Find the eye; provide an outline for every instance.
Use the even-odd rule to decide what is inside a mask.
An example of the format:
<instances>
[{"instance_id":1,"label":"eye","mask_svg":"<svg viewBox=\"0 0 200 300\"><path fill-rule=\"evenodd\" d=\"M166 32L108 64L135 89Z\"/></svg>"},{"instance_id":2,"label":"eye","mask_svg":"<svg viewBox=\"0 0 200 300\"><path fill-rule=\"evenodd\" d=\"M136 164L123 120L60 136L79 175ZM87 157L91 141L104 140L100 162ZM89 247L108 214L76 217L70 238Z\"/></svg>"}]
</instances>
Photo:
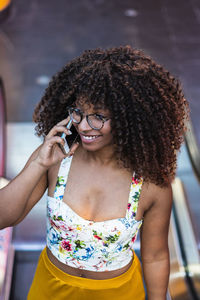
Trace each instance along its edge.
<instances>
[{"instance_id":1,"label":"eye","mask_svg":"<svg viewBox=\"0 0 200 300\"><path fill-rule=\"evenodd\" d=\"M82 115L82 111L78 108L74 107L73 110L74 113L78 115Z\"/></svg>"},{"instance_id":2,"label":"eye","mask_svg":"<svg viewBox=\"0 0 200 300\"><path fill-rule=\"evenodd\" d=\"M100 120L102 120L106 117L100 114L95 114L95 117Z\"/></svg>"}]
</instances>

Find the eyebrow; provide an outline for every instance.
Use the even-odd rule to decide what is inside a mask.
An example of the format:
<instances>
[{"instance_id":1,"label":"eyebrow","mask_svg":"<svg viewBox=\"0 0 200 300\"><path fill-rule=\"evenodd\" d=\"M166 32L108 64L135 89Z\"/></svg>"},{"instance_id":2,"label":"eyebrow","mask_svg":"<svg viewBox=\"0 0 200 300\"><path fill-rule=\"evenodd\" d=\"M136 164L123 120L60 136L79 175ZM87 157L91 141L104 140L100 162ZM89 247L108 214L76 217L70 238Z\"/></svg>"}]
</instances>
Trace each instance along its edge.
<instances>
[{"instance_id":1,"label":"eyebrow","mask_svg":"<svg viewBox=\"0 0 200 300\"><path fill-rule=\"evenodd\" d=\"M99 111L100 109L101 111L100 107L98 110L98 108L95 110L96 111L90 114L96 114L104 116L108 114L107 113ZM75 108L79 109L81 112L84 112L82 109L77 106Z\"/></svg>"}]
</instances>

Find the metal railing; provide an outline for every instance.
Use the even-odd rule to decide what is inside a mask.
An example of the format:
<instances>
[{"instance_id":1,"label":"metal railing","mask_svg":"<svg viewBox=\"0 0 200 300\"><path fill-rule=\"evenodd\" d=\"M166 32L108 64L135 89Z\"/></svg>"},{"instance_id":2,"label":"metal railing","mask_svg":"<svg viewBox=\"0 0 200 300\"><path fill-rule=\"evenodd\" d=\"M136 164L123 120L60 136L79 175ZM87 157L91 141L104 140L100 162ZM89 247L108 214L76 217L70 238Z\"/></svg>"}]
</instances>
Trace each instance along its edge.
<instances>
[{"instance_id":1,"label":"metal railing","mask_svg":"<svg viewBox=\"0 0 200 300\"><path fill-rule=\"evenodd\" d=\"M172 185L173 191L173 198L174 202L173 209L170 226L169 237L170 253L171 267L169 289L172 300L189 300L191 299L196 300L200 299L200 259L194 232L192 224L188 210L187 202L185 194L183 185L180 179L177 177Z\"/></svg>"},{"instance_id":2,"label":"metal railing","mask_svg":"<svg viewBox=\"0 0 200 300\"><path fill-rule=\"evenodd\" d=\"M195 174L196 175L199 182L200 182L200 152L195 135L191 121L189 121L187 126L189 130L187 132L185 135L185 140L186 146L191 163Z\"/></svg>"}]
</instances>

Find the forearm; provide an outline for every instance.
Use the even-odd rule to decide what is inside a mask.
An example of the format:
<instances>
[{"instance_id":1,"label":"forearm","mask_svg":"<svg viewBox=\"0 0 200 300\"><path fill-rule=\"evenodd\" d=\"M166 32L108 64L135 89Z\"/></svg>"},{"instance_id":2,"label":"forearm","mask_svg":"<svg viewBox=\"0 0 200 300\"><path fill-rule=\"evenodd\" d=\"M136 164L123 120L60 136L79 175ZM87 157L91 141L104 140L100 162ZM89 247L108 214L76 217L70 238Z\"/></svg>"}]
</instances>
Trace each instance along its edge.
<instances>
[{"instance_id":1,"label":"forearm","mask_svg":"<svg viewBox=\"0 0 200 300\"><path fill-rule=\"evenodd\" d=\"M28 200L32 192L39 181L46 171L46 169L38 164L33 160L21 173L10 182L7 186L0 190L0 229L10 226L16 220L21 216L26 206Z\"/></svg>"},{"instance_id":2,"label":"forearm","mask_svg":"<svg viewBox=\"0 0 200 300\"><path fill-rule=\"evenodd\" d=\"M167 255L163 258L159 260L160 259L154 259L152 262L151 260L147 261L143 260L143 270L147 291L148 300L166 300L166 296L168 285L170 269L169 256L169 254L165 254Z\"/></svg>"}]
</instances>

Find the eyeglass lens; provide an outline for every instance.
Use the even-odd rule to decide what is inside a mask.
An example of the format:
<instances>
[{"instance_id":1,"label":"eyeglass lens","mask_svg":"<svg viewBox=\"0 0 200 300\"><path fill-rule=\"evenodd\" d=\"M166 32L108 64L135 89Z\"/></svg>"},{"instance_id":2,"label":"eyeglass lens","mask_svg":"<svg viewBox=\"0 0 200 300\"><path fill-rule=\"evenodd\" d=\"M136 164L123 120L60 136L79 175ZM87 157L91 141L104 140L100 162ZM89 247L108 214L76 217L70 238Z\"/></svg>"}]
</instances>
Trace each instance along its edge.
<instances>
[{"instance_id":1,"label":"eyeglass lens","mask_svg":"<svg viewBox=\"0 0 200 300\"><path fill-rule=\"evenodd\" d=\"M86 118L91 128L96 129L101 129L103 125L103 121L99 116L94 114L95 115L88 115ZM69 112L73 122L79 124L81 121L83 116L81 111L77 109L70 109Z\"/></svg>"}]
</instances>

